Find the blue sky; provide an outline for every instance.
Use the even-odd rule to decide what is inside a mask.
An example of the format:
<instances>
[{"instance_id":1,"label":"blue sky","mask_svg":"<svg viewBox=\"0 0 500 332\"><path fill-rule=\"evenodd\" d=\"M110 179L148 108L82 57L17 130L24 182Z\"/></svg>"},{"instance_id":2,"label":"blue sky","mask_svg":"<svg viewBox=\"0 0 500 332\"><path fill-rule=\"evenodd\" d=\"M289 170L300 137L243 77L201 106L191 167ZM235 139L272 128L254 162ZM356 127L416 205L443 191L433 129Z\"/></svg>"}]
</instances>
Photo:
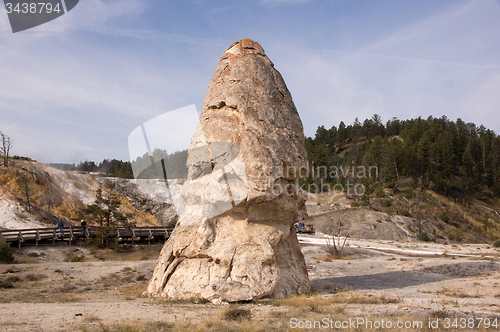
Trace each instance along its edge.
<instances>
[{"instance_id":1,"label":"blue sky","mask_svg":"<svg viewBox=\"0 0 500 332\"><path fill-rule=\"evenodd\" d=\"M12 34L5 9L0 9L0 130L14 139L13 154L31 157L41 162L58 162L77 163L82 160L100 161L105 158L128 160L128 136L138 125L166 112L193 104L201 111L206 88L224 50L235 40L250 38L259 42L284 77L302 119L306 135L313 136L318 126L338 126L339 122L352 123L357 116L361 121L377 112L384 122L394 117L401 119L444 115L453 120L460 117L465 121L482 124L500 134L500 0L453 1L403 0L360 1L294 0L221 1L197 0L172 1L158 0L82 0L72 11L53 21L32 29Z\"/></svg>"}]
</instances>

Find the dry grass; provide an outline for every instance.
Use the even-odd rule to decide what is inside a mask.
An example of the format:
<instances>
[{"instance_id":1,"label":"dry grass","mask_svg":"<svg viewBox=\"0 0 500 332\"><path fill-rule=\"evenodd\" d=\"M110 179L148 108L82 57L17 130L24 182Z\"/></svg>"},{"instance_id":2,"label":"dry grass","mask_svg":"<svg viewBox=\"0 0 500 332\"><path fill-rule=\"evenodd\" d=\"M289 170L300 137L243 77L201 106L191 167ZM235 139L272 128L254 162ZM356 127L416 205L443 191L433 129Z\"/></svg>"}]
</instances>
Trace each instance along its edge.
<instances>
[{"instance_id":1,"label":"dry grass","mask_svg":"<svg viewBox=\"0 0 500 332\"><path fill-rule=\"evenodd\" d=\"M160 252L162 248L162 245L152 245L147 247L144 249L142 248L138 250L131 250L124 252L118 252L111 249L99 249L93 248L91 251L94 256L98 259L108 261L131 261L152 260L156 260L159 256Z\"/></svg>"},{"instance_id":2,"label":"dry grass","mask_svg":"<svg viewBox=\"0 0 500 332\"><path fill-rule=\"evenodd\" d=\"M100 317L94 314L85 314L83 317L83 321L91 323L100 321L101 319Z\"/></svg>"},{"instance_id":3,"label":"dry grass","mask_svg":"<svg viewBox=\"0 0 500 332\"><path fill-rule=\"evenodd\" d=\"M322 313L334 313L339 314L344 313L347 304L396 304L402 302L403 298L399 296L392 296L385 293L375 294L367 294L360 292L349 292L341 292L333 295L323 296L317 294L310 296L304 294L282 299L275 300L271 302L274 305L294 308L293 313L307 312ZM336 304L341 304L341 306L332 306Z\"/></svg>"},{"instance_id":4,"label":"dry grass","mask_svg":"<svg viewBox=\"0 0 500 332\"><path fill-rule=\"evenodd\" d=\"M222 312L222 317L224 320L241 321L245 319L249 320L253 317L252 316L251 310L238 306L231 306Z\"/></svg>"},{"instance_id":5,"label":"dry grass","mask_svg":"<svg viewBox=\"0 0 500 332\"><path fill-rule=\"evenodd\" d=\"M472 295L468 293L466 293L460 290L451 290L445 287L443 287L443 289L439 291L436 291L435 294L437 294L451 297L462 298L479 298L482 296L480 296L477 291L476 294Z\"/></svg>"},{"instance_id":6,"label":"dry grass","mask_svg":"<svg viewBox=\"0 0 500 332\"><path fill-rule=\"evenodd\" d=\"M132 285L123 287L122 289L122 293L127 300L133 300L133 299L141 297L143 293L147 288L147 282L142 282Z\"/></svg>"},{"instance_id":7,"label":"dry grass","mask_svg":"<svg viewBox=\"0 0 500 332\"><path fill-rule=\"evenodd\" d=\"M25 276L25 279L28 281L33 282L37 281L41 279L40 276L38 276L34 274L29 274Z\"/></svg>"},{"instance_id":8,"label":"dry grass","mask_svg":"<svg viewBox=\"0 0 500 332\"><path fill-rule=\"evenodd\" d=\"M19 264L27 264L36 263L37 259L36 257L29 256L22 253L18 253L17 248L13 248L14 262L12 263Z\"/></svg>"},{"instance_id":9,"label":"dry grass","mask_svg":"<svg viewBox=\"0 0 500 332\"><path fill-rule=\"evenodd\" d=\"M176 324L168 323L160 321L140 322L129 322L129 321L117 324L110 324L102 323L100 318L94 315L84 316L83 322L79 325L79 329L83 332L92 332L96 331L111 332L149 332L172 331L184 331L183 326L182 328L179 323L176 327ZM196 328L190 331L204 331ZM175 326L176 330L172 330Z\"/></svg>"}]
</instances>

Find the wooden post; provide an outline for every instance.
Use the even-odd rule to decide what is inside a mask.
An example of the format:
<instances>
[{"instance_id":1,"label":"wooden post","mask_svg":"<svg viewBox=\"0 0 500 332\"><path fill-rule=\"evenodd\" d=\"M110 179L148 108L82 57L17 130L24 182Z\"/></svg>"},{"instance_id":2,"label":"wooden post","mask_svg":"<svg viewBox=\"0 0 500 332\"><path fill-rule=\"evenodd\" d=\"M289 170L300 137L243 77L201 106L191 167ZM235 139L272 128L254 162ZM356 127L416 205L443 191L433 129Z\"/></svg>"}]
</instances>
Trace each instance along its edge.
<instances>
[{"instance_id":1,"label":"wooden post","mask_svg":"<svg viewBox=\"0 0 500 332\"><path fill-rule=\"evenodd\" d=\"M21 243L23 240L22 232L20 231L19 230L18 237L18 248L21 248Z\"/></svg>"},{"instance_id":2,"label":"wooden post","mask_svg":"<svg viewBox=\"0 0 500 332\"><path fill-rule=\"evenodd\" d=\"M148 245L150 245L151 238L153 237L151 230L151 227L149 227L149 232L148 241Z\"/></svg>"},{"instance_id":3,"label":"wooden post","mask_svg":"<svg viewBox=\"0 0 500 332\"><path fill-rule=\"evenodd\" d=\"M53 232L53 246L55 246L56 234L56 229L54 229Z\"/></svg>"},{"instance_id":4,"label":"wooden post","mask_svg":"<svg viewBox=\"0 0 500 332\"><path fill-rule=\"evenodd\" d=\"M38 242L40 237L39 236L39 231L37 228L36 233L36 238L35 236L36 240L36 248L38 246Z\"/></svg>"}]
</instances>

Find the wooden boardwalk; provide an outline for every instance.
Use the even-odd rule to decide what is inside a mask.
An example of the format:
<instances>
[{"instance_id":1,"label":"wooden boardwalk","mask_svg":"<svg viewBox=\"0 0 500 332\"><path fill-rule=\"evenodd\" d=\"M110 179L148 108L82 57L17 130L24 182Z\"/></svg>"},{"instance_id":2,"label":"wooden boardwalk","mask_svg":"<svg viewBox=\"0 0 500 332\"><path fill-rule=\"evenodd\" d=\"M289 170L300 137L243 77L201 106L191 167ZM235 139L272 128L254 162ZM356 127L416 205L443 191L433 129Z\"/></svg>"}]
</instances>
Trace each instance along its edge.
<instances>
[{"instance_id":1,"label":"wooden boardwalk","mask_svg":"<svg viewBox=\"0 0 500 332\"><path fill-rule=\"evenodd\" d=\"M8 243L15 244L19 247L23 244L27 245L29 244L33 245L52 243L52 246L61 241L68 242L70 245L79 240L85 240L92 237L100 237L103 232L108 239L118 238L118 242L124 242L129 241L133 244L135 242L142 242L147 241L148 243L159 240L166 241L173 230L173 227L135 227L130 229L120 227L117 229L107 231L99 226L86 226L88 227L74 226L76 227L50 228L18 229L0 230L0 234Z\"/></svg>"}]
</instances>

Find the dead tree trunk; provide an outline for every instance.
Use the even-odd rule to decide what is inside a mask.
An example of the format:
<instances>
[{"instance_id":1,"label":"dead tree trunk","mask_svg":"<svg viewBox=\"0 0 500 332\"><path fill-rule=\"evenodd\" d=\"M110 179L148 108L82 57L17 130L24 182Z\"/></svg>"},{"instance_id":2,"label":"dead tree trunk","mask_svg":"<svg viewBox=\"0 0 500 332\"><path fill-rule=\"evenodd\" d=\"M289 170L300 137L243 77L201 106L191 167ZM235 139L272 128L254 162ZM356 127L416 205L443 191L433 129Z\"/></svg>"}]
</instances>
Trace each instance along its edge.
<instances>
[{"instance_id":1,"label":"dead tree trunk","mask_svg":"<svg viewBox=\"0 0 500 332\"><path fill-rule=\"evenodd\" d=\"M30 212L31 208L30 199L30 195L29 191L28 180L27 178L23 178L25 186L25 190L27 206L28 212Z\"/></svg>"},{"instance_id":2,"label":"dead tree trunk","mask_svg":"<svg viewBox=\"0 0 500 332\"><path fill-rule=\"evenodd\" d=\"M8 136L2 133L0 133L1 142L0 151L2 154L4 159L3 161L4 167L8 167L8 160L10 152L13 146L13 140Z\"/></svg>"}]
</instances>

